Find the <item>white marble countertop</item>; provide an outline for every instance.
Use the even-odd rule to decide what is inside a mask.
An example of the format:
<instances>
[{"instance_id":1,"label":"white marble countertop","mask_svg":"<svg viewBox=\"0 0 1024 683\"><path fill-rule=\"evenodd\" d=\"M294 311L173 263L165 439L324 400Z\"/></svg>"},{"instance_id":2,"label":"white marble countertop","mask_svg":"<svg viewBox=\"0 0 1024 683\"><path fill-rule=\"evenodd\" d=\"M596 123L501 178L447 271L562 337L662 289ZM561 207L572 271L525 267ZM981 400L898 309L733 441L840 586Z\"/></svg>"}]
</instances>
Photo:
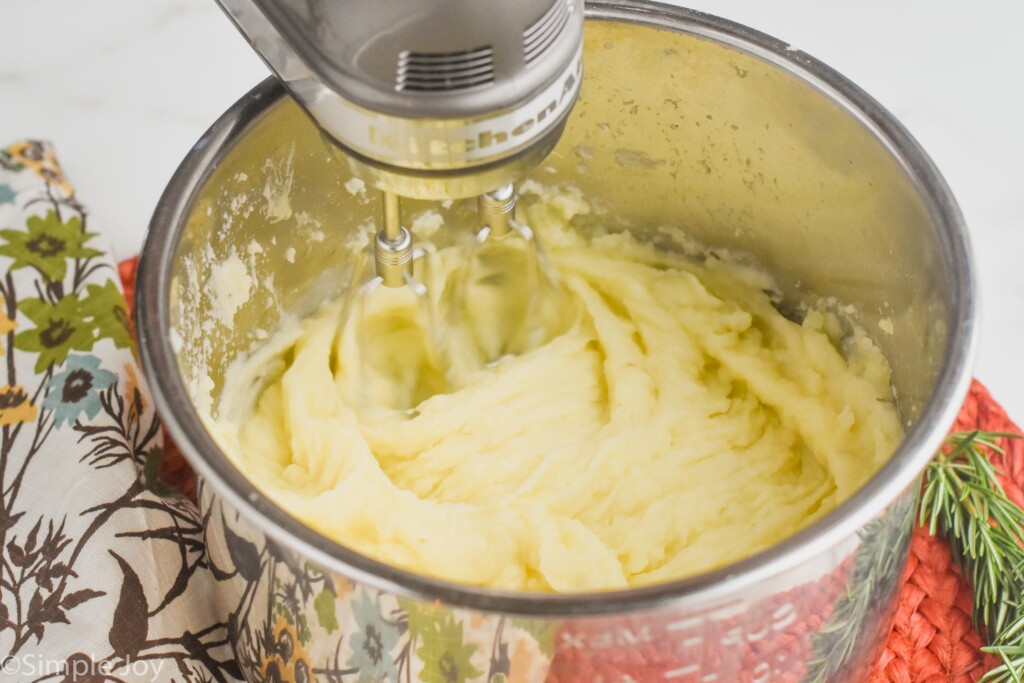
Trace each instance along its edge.
<instances>
[{"instance_id":1,"label":"white marble countertop","mask_svg":"<svg viewBox=\"0 0 1024 683\"><path fill-rule=\"evenodd\" d=\"M1018 421L1024 420L1024 88L1022 84L1024 5L1020 0L992 0L970 4L948 0L865 0L854 4L813 0L695 0L683 4L749 25L788 42L836 68L887 106L914 134L936 162L956 194L970 226L979 269L983 304L983 330L977 374ZM5 29L0 45L0 145L26 136L54 140L66 172L121 257L138 251L153 208L167 180L196 139L233 102L268 73L212 0L51 0L47 2L0 0Z\"/></svg>"}]
</instances>

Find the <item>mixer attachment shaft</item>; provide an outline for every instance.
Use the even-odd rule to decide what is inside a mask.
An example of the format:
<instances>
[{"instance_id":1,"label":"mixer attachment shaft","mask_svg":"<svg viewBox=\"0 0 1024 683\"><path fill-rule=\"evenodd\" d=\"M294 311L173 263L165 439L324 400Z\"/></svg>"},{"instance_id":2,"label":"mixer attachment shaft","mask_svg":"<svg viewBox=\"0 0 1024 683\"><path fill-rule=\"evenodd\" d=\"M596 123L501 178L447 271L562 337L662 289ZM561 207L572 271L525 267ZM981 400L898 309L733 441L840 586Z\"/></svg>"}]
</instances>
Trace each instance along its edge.
<instances>
[{"instance_id":1,"label":"mixer attachment shaft","mask_svg":"<svg viewBox=\"0 0 1024 683\"><path fill-rule=\"evenodd\" d=\"M502 237L511 229L516 202L516 194L514 185L510 183L480 196L478 203L479 216L482 227L478 235L478 240L482 241L491 236Z\"/></svg>"},{"instance_id":2,"label":"mixer attachment shaft","mask_svg":"<svg viewBox=\"0 0 1024 683\"><path fill-rule=\"evenodd\" d=\"M412 278L414 257L413 240L410 231L401 225L401 209L399 196L392 192L383 192L384 216L384 227L376 233L374 244L374 252L376 272L385 287L399 287L405 285Z\"/></svg>"}]
</instances>

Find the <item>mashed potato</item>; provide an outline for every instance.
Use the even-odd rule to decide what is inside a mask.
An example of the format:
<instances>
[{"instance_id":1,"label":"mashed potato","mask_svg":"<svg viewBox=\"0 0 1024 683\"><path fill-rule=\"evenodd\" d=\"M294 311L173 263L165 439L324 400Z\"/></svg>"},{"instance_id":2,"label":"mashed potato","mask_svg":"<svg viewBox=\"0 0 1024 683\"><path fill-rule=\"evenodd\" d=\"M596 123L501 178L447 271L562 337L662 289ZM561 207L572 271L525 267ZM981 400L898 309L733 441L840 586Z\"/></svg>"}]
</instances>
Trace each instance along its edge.
<instances>
[{"instance_id":1,"label":"mashed potato","mask_svg":"<svg viewBox=\"0 0 1024 683\"><path fill-rule=\"evenodd\" d=\"M559 327L542 339L508 341L521 308L456 290L468 261L464 247L445 247L430 254L430 306L418 306L409 291L379 290L356 316L339 302L284 330L230 371L218 419L208 418L219 441L240 468L272 499L316 530L367 555L421 573L465 584L548 592L618 589L675 579L727 564L776 543L829 512L861 486L892 453L902 436L884 357L860 332L838 339L840 327L830 315L811 310L799 325L778 314L769 297L770 281L761 273L727 260L656 249L621 233L584 238L567 229L568 220L587 208L578 196L549 192L529 209L529 223L544 237L560 280ZM428 343L426 316L436 308L444 320L438 344Z\"/></svg>"}]
</instances>

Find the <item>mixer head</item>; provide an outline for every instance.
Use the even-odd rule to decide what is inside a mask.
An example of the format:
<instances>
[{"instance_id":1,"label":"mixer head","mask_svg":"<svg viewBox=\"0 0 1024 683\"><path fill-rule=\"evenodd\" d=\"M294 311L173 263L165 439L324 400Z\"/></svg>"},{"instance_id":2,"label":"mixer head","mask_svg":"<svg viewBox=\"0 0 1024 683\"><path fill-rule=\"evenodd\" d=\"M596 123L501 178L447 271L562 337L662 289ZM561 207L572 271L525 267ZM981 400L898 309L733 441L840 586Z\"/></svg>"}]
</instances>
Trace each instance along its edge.
<instances>
[{"instance_id":1,"label":"mixer head","mask_svg":"<svg viewBox=\"0 0 1024 683\"><path fill-rule=\"evenodd\" d=\"M445 199L478 195L515 180L543 159L555 144L579 92L584 0L218 0L245 36L298 101L342 150L356 174L389 193L426 199Z\"/></svg>"}]
</instances>

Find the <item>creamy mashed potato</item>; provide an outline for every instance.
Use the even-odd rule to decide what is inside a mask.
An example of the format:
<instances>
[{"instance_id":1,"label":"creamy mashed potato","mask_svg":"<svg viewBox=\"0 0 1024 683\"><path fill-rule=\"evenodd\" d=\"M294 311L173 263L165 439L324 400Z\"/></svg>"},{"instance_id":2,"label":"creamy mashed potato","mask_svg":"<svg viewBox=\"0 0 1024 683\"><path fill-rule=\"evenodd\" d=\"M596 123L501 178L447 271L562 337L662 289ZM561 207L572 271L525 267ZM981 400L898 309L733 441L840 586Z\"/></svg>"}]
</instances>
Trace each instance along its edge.
<instances>
[{"instance_id":1,"label":"creamy mashed potato","mask_svg":"<svg viewBox=\"0 0 1024 683\"><path fill-rule=\"evenodd\" d=\"M884 356L862 332L844 335L835 317L812 309L800 324L779 315L770 298L771 282L764 274L726 259L655 249L623 233L584 238L567 228L570 218L589 209L578 194L547 192L527 210L529 223L544 239L562 291L539 302L482 287L466 289L468 254L461 246L431 251L427 306L405 291L380 290L364 300L362 312L338 303L278 332L263 348L231 369L213 431L239 468L277 503L320 532L367 555L421 573L465 584L548 592L618 589L675 579L721 566L771 546L829 512L861 486L892 453L902 436ZM515 326L534 308L547 306L545 335L531 337Z\"/></svg>"}]
</instances>

